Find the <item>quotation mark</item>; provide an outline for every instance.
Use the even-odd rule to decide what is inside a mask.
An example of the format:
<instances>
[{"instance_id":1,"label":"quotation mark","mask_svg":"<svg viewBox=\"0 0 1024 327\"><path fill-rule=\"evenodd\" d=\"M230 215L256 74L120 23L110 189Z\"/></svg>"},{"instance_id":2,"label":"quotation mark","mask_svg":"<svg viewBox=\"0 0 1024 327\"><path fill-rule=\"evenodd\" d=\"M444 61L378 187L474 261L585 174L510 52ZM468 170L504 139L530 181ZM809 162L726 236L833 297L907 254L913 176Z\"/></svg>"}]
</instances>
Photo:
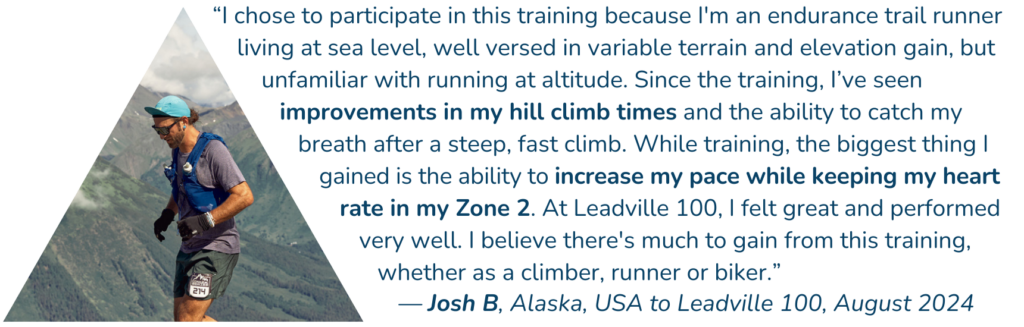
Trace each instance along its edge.
<instances>
[{"instance_id":1,"label":"quotation mark","mask_svg":"<svg viewBox=\"0 0 1024 327\"><path fill-rule=\"evenodd\" d=\"M222 8L223 7L214 7L213 11L216 12L221 12Z\"/></svg>"},{"instance_id":2,"label":"quotation mark","mask_svg":"<svg viewBox=\"0 0 1024 327\"><path fill-rule=\"evenodd\" d=\"M771 262L771 268L776 270L782 268L782 262ZM771 276L768 276L768 278L765 278L765 280L771 282Z\"/></svg>"}]
</instances>

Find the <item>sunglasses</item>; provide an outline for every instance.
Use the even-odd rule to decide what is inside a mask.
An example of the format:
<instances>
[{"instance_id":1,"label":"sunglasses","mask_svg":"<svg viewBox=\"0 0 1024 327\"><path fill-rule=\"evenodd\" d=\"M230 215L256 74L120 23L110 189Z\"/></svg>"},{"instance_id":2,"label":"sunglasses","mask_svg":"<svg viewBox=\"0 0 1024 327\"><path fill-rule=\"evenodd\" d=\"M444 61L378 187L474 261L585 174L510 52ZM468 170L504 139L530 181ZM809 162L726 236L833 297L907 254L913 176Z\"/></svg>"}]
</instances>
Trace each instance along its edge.
<instances>
[{"instance_id":1,"label":"sunglasses","mask_svg":"<svg viewBox=\"0 0 1024 327\"><path fill-rule=\"evenodd\" d=\"M150 126L155 130L157 134L162 135L166 135L170 133L171 128L172 128L178 124L177 123L164 127L158 127L155 125Z\"/></svg>"}]
</instances>

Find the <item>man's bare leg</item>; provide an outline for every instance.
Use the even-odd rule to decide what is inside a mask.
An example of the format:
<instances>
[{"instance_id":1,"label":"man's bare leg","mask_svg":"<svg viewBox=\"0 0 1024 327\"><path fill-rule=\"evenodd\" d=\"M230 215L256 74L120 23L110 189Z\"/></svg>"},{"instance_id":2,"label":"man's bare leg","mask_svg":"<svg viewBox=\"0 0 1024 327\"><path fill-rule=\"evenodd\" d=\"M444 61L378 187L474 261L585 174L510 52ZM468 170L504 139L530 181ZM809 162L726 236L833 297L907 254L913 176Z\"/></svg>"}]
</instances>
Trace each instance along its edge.
<instances>
[{"instance_id":1,"label":"man's bare leg","mask_svg":"<svg viewBox=\"0 0 1024 327\"><path fill-rule=\"evenodd\" d=\"M202 323L206 322L206 310L210 308L210 303L212 303L214 299L198 299L188 296L174 297L174 323ZM211 322L216 322L215 320Z\"/></svg>"}]
</instances>

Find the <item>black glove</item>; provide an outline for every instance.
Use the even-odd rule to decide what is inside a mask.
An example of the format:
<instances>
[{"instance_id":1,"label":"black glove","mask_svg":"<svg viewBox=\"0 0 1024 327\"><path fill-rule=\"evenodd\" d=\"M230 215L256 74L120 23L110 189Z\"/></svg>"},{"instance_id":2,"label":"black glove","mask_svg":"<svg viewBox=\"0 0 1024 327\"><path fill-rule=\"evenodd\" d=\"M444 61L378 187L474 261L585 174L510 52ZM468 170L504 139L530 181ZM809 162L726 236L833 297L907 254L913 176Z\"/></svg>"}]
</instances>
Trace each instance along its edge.
<instances>
[{"instance_id":1,"label":"black glove","mask_svg":"<svg viewBox=\"0 0 1024 327\"><path fill-rule=\"evenodd\" d=\"M167 230L169 226L174 220L175 213L169 209L164 209L161 214L160 218L154 222L154 231L156 236L158 240L162 242L165 238L162 236L162 232Z\"/></svg>"},{"instance_id":2,"label":"black glove","mask_svg":"<svg viewBox=\"0 0 1024 327\"><path fill-rule=\"evenodd\" d=\"M185 218L178 221L178 227L179 233L183 240L183 241L187 241L193 237L206 231L213 227L210 223L205 214L196 215Z\"/></svg>"}]
</instances>

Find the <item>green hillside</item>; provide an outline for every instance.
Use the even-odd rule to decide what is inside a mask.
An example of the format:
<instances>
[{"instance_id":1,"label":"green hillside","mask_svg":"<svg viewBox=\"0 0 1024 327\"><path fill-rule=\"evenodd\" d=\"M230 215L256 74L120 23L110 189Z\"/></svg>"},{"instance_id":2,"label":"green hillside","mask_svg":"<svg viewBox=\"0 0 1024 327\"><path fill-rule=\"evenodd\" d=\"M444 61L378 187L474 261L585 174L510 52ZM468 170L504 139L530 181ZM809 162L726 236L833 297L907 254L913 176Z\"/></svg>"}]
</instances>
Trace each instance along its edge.
<instances>
[{"instance_id":1,"label":"green hillside","mask_svg":"<svg viewBox=\"0 0 1024 327\"><path fill-rule=\"evenodd\" d=\"M255 202L237 218L239 229L256 235L265 240L282 245L294 244L301 245L314 241L313 235L279 176L274 166L251 128L246 129L226 140L231 153L255 195Z\"/></svg>"},{"instance_id":2,"label":"green hillside","mask_svg":"<svg viewBox=\"0 0 1024 327\"><path fill-rule=\"evenodd\" d=\"M7 317L7 321L158 321L172 319L172 280L175 255L180 242L173 227L165 233L167 240L159 243L152 234L152 223L168 196L155 188L129 176L103 159L98 157L73 203L69 208ZM313 239L302 246L282 246L243 231L241 235L243 252L226 295L214 302L207 314L223 321L299 320L304 321L359 321L359 316L330 265Z\"/></svg>"}]
</instances>

